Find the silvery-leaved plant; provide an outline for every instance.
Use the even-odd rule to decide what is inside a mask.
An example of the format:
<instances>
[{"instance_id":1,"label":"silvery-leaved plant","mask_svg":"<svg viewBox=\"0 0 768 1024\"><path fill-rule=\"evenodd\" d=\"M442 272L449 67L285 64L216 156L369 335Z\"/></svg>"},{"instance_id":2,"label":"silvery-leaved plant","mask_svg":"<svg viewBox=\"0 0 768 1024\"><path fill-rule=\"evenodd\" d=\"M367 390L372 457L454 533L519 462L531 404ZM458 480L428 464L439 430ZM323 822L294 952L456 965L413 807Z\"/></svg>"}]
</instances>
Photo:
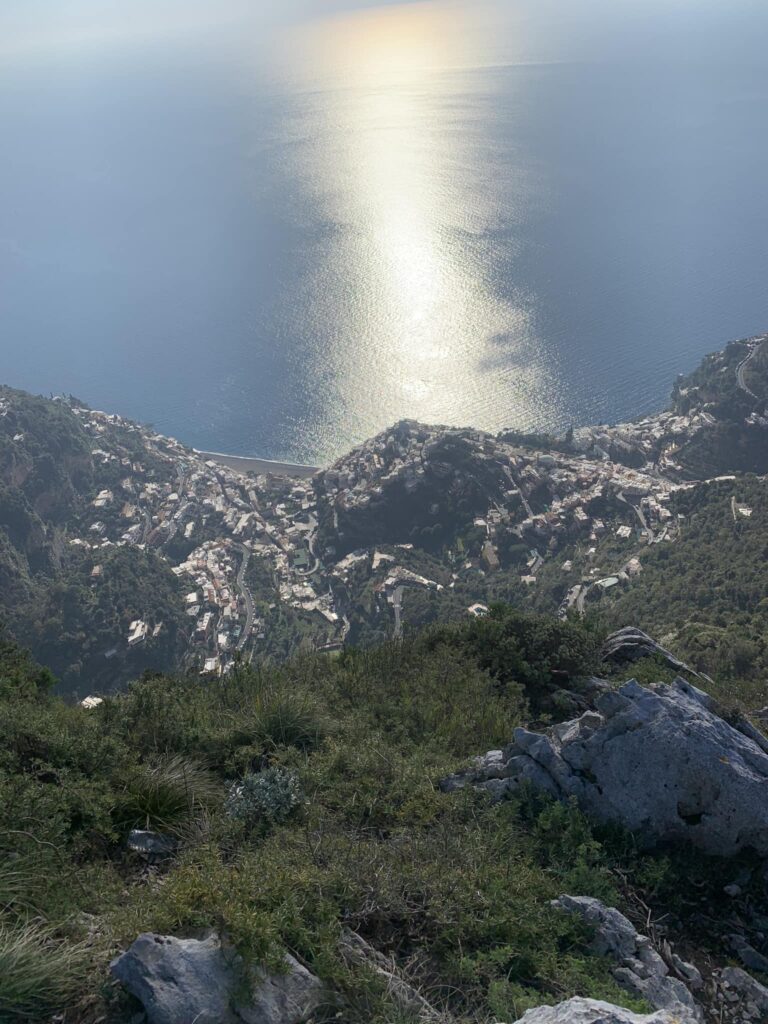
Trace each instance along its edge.
<instances>
[{"instance_id":1,"label":"silvery-leaved plant","mask_svg":"<svg viewBox=\"0 0 768 1024\"><path fill-rule=\"evenodd\" d=\"M231 786L225 807L229 816L250 826L266 821L271 824L278 824L284 822L306 801L298 779L292 772L280 767L272 767L258 773L249 772L241 780Z\"/></svg>"}]
</instances>

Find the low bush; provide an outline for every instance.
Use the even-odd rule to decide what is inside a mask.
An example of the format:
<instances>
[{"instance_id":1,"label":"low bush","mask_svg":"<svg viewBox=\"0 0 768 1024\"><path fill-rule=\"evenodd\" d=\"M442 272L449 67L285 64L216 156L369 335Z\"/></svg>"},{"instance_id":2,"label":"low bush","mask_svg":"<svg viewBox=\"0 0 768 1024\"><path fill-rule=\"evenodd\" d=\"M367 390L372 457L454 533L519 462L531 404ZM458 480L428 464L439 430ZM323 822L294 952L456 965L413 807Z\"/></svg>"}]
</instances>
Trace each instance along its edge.
<instances>
[{"instance_id":1,"label":"low bush","mask_svg":"<svg viewBox=\"0 0 768 1024\"><path fill-rule=\"evenodd\" d=\"M285 822L304 804L305 798L297 778L293 773L279 767L273 767L259 773L249 773L240 781L232 785L225 805L227 814L232 818L243 823L248 828L253 828L261 824L269 826Z\"/></svg>"},{"instance_id":2,"label":"low bush","mask_svg":"<svg viewBox=\"0 0 768 1024\"><path fill-rule=\"evenodd\" d=\"M305 692L293 691L284 687L268 687L258 695L255 712L258 739L266 752L282 746L294 747L300 750L311 750L317 747L330 729L315 697Z\"/></svg>"}]
</instances>

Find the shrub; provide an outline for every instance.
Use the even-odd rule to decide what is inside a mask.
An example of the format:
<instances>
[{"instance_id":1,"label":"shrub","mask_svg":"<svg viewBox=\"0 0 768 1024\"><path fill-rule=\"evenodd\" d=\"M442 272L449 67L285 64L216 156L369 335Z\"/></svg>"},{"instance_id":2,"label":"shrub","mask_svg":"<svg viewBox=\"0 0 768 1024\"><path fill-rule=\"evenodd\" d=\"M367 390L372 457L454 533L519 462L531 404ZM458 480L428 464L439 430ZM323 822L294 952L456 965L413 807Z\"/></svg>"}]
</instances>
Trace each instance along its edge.
<instances>
[{"instance_id":1,"label":"shrub","mask_svg":"<svg viewBox=\"0 0 768 1024\"><path fill-rule=\"evenodd\" d=\"M590 668L595 639L581 629L497 613L486 632L473 624L443 628L372 650L346 650L336 659L313 655L282 666L239 666L216 683L201 684L198 677L145 678L128 693L87 714L33 688L30 696L0 693L0 915L14 930L0 933L0 1022L45 1021L72 1001L79 949L65 955L52 936L69 931L81 911L99 918L90 957L103 976L114 944L129 944L138 933L189 934L213 928L231 941L246 963L279 967L285 948L294 952L343 999L338 1024L405 1024L368 970L343 963L338 948L339 928L351 927L410 976L430 1000L457 1020L517 1019L526 1008L577 994L623 1002L604 959L590 953L588 928L549 905L562 892L590 895L629 910L633 890L647 903L694 923L691 909L710 904L727 917L723 884L744 870L754 881L744 884L746 898L764 914L760 866L746 859L707 863L687 850L647 853L624 831L589 821L579 809L528 790L499 804L471 788L445 795L435 783L472 755L507 743L516 725L529 719L522 682L536 699ZM180 846L161 871L145 872L116 849L117 825L171 829ZM111 1011L92 990L87 1019ZM56 932L22 927L33 918L49 922Z\"/></svg>"},{"instance_id":2,"label":"shrub","mask_svg":"<svg viewBox=\"0 0 768 1024\"><path fill-rule=\"evenodd\" d=\"M13 858L9 857L7 851L2 851L0 863L0 913L9 911L28 910L33 912L37 909L32 900L32 895L37 887L35 875L29 864L22 859L16 852Z\"/></svg>"},{"instance_id":3,"label":"shrub","mask_svg":"<svg viewBox=\"0 0 768 1024\"><path fill-rule=\"evenodd\" d=\"M489 747L508 743L515 728L526 719L526 703L520 687L514 681L502 688L459 644L461 632L447 628L444 632L384 645L376 650L348 650L339 661L334 689L327 697L338 708L340 695L347 705L344 710L358 718L351 740L356 743L359 735L379 733L397 747L428 746L453 756L469 756Z\"/></svg>"},{"instance_id":4,"label":"shrub","mask_svg":"<svg viewBox=\"0 0 768 1024\"><path fill-rule=\"evenodd\" d=\"M242 781L232 786L226 804L227 813L236 820L242 821L247 827L252 827L261 822L276 824L284 822L306 801L297 778L293 773L278 767L272 767L260 773L248 773Z\"/></svg>"},{"instance_id":5,"label":"shrub","mask_svg":"<svg viewBox=\"0 0 768 1024\"><path fill-rule=\"evenodd\" d=\"M504 605L493 605L489 617L474 620L459 630L441 627L432 632L432 644L446 643L462 650L504 687L514 683L522 685L528 697L535 703L551 690L564 682L591 675L597 669L600 638L579 625L517 611Z\"/></svg>"}]
</instances>

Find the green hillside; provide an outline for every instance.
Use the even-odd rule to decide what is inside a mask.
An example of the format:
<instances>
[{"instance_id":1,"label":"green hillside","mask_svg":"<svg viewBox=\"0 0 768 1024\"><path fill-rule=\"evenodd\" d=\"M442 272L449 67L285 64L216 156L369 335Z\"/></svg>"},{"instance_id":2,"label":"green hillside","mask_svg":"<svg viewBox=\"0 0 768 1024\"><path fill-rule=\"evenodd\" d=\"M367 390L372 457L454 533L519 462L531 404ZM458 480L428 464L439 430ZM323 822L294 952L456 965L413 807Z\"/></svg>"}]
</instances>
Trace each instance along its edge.
<instances>
[{"instance_id":1,"label":"green hillside","mask_svg":"<svg viewBox=\"0 0 768 1024\"><path fill-rule=\"evenodd\" d=\"M110 689L137 676L146 666L161 670L175 667L183 653L185 621L177 582L166 564L150 552L106 547L96 555L71 542L94 519L92 503L100 489L113 486L120 473L121 462L107 451L94 454L92 442L69 405L0 386L0 621L43 663L53 670L65 691L83 696L93 688ZM122 643L132 620L145 617L163 625L162 632L139 650L126 652ZM108 449L119 432L113 429L101 442ZM99 587L92 574L98 564ZM136 443L121 435L121 442Z\"/></svg>"},{"instance_id":2,"label":"green hillside","mask_svg":"<svg viewBox=\"0 0 768 1024\"><path fill-rule=\"evenodd\" d=\"M674 502L675 513L684 517L679 541L654 545L642 554L642 571L623 587L614 588L593 608L604 628L619 628L631 622L672 646L690 665L714 677L723 691L729 689L758 708L768 703L768 582L768 480L746 476L679 493Z\"/></svg>"},{"instance_id":3,"label":"green hillside","mask_svg":"<svg viewBox=\"0 0 768 1024\"><path fill-rule=\"evenodd\" d=\"M553 712L561 686L576 688L597 668L598 635L586 629L498 609L492 618L456 629L445 627L406 642L330 658L316 654L273 669L241 668L214 685L183 677L149 677L92 711L67 706L49 692L50 678L8 642L0 650L0 908L0 1019L42 1021L66 1007L66 1024L130 1020L135 1009L105 979L109 958L143 930L194 934L211 926L224 931L247 957L268 958L287 945L345 995L345 1008L331 1017L343 1024L407 1024L371 973L345 965L335 948L340 927L347 924L417 977L422 990L462 1022L516 1019L527 1007L581 993L633 1005L610 977L605 960L588 952L588 932L547 905L563 890L595 895L633 914L648 901L667 910L680 929L692 929L691 914L707 899L717 906L723 882L739 865L668 851L640 855L630 837L592 825L577 810L531 795L493 806L480 793L441 794L436 782L479 751L507 743L515 726ZM134 827L160 829L178 843L175 854L151 870L126 848L126 835ZM272 786L245 814L228 813L227 789L235 781L266 770Z\"/></svg>"},{"instance_id":4,"label":"green hillside","mask_svg":"<svg viewBox=\"0 0 768 1024\"><path fill-rule=\"evenodd\" d=\"M716 906L739 864L668 851L640 855L630 837L591 824L579 811L531 794L496 806L479 794L442 795L436 781L480 751L508 742L515 725L555 713L562 685L577 689L597 668L598 635L586 629L499 608L492 617L457 629L444 627L404 642L336 656L312 655L273 669L240 668L218 683L183 677L148 677L91 711L70 707L49 693L50 677L9 642L0 651L0 953L0 1020L45 1021L62 1009L67 1024L129 1021L135 1009L105 978L110 957L143 930L189 935L215 927L251 956L268 959L286 945L344 995L344 1009L328 1018L347 1024L408 1024L392 1007L385 987L365 970L344 965L336 946L341 926L350 926L419 980L433 1002L464 1023L516 1019L526 1008L581 993L629 1003L612 981L603 958L588 951L588 932L548 906L563 891L595 895L634 914L642 904L665 908L676 928L696 931L691 915L704 899ZM174 854L151 869L125 846L133 827L159 829L176 844ZM269 777L269 787L244 813L231 813L226 794L233 780Z\"/></svg>"}]
</instances>

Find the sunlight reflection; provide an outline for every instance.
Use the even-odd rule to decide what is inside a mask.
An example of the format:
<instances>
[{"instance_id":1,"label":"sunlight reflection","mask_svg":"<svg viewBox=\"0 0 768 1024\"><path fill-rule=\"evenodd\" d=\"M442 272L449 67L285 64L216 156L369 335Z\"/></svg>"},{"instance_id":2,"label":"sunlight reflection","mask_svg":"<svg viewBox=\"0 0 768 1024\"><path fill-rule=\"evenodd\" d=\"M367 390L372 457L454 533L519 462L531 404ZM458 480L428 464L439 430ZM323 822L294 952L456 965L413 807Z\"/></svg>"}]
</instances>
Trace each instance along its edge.
<instances>
[{"instance_id":1,"label":"sunlight reflection","mask_svg":"<svg viewBox=\"0 0 768 1024\"><path fill-rule=\"evenodd\" d=\"M466 4L442 0L426 0L418 3L404 3L338 15L312 21L291 32L287 38L292 63L298 54L304 75L315 75L327 83L347 84L357 88L419 79L430 70L442 70L472 61L480 51L473 52L478 28L477 16L468 18Z\"/></svg>"},{"instance_id":2,"label":"sunlight reflection","mask_svg":"<svg viewBox=\"0 0 768 1024\"><path fill-rule=\"evenodd\" d=\"M345 285L349 299L346 323L341 313L340 331L346 342L336 354L338 376L346 398L357 388L376 389L371 398L384 422L404 416L436 421L478 419L480 407L493 402L498 412L514 401L516 415L531 416L527 406L539 370L535 359L528 361L512 391L508 373L497 374L494 394L489 391L486 371L495 339L505 337L511 348L528 341L529 315L523 304L510 305L487 288L488 269L474 241L497 227L497 207L487 199L494 193L478 150L489 142L457 130L456 94L451 75L481 63L483 18L468 18L465 4L431 2L399 5L314 22L291 36L292 68L300 68L309 100L300 129L298 153L302 183L323 206L326 222L341 226L349 238ZM473 102L471 83L463 81L461 102ZM315 290L320 296L328 283L326 269Z\"/></svg>"}]
</instances>

